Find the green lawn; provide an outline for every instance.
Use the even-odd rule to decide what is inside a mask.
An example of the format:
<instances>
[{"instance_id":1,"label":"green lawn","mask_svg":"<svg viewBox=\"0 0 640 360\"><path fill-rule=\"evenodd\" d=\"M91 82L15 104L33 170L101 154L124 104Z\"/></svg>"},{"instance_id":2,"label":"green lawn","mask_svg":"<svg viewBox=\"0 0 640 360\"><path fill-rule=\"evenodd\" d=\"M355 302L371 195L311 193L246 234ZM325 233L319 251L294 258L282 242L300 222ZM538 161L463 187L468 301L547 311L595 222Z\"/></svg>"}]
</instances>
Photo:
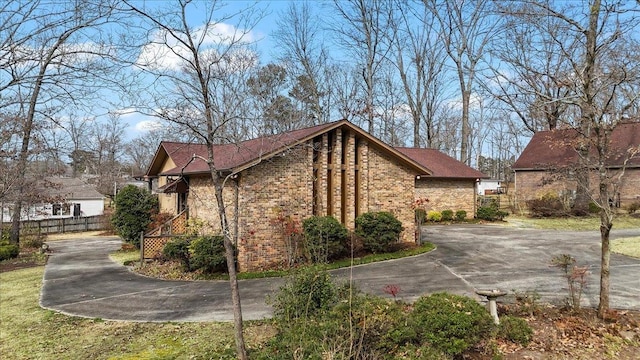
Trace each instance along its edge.
<instances>
[{"instance_id":1,"label":"green lawn","mask_svg":"<svg viewBox=\"0 0 640 360\"><path fill-rule=\"evenodd\" d=\"M578 217L556 218L550 218L536 219L525 217L521 217L511 215L505 219L509 225L542 229L568 230L575 231L599 231L600 221L599 217ZM635 218L625 215L621 215L613 219L613 229L621 229L640 228L640 218Z\"/></svg>"},{"instance_id":2,"label":"green lawn","mask_svg":"<svg viewBox=\"0 0 640 360\"><path fill-rule=\"evenodd\" d=\"M152 323L118 322L65 316L39 307L39 299L44 267L35 267L26 269L0 273L0 353L4 359L235 359L232 329L231 323ZM249 321L246 325L246 338L251 348L273 332L267 324Z\"/></svg>"},{"instance_id":3,"label":"green lawn","mask_svg":"<svg viewBox=\"0 0 640 360\"><path fill-rule=\"evenodd\" d=\"M640 236L636 237L616 239L612 241L612 252L638 258L640 259Z\"/></svg>"},{"instance_id":4,"label":"green lawn","mask_svg":"<svg viewBox=\"0 0 640 360\"><path fill-rule=\"evenodd\" d=\"M581 231L599 231L600 220L598 217L576 218L555 218L535 219L524 217L511 216L506 219L509 225L520 227L525 227L543 229ZM633 238L618 239L612 241L612 252L629 256L640 258L640 236ZM615 218L613 224L613 230L618 229L627 229L640 228L640 218L634 218L626 215L622 215Z\"/></svg>"}]
</instances>

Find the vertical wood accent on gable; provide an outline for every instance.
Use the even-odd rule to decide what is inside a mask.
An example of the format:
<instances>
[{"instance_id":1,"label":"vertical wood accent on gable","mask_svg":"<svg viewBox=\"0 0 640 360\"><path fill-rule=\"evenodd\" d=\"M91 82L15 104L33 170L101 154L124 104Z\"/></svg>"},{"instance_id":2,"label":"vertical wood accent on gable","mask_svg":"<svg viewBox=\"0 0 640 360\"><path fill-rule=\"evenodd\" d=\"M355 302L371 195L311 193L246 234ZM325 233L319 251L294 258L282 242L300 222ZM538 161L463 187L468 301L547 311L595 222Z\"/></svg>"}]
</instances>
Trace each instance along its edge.
<instances>
[{"instance_id":1,"label":"vertical wood accent on gable","mask_svg":"<svg viewBox=\"0 0 640 360\"><path fill-rule=\"evenodd\" d=\"M353 216L355 220L360 214L360 208L361 186L360 169L361 151L360 146L361 146L359 137L354 137L354 142L353 147L354 151L353 168L354 190L354 197Z\"/></svg>"},{"instance_id":2,"label":"vertical wood accent on gable","mask_svg":"<svg viewBox=\"0 0 640 360\"><path fill-rule=\"evenodd\" d=\"M357 198L358 181L355 175L356 159L356 135L352 132L348 132L344 137L345 163L344 165L345 169L343 174L344 178L345 188L343 191L345 200L344 201L344 220L345 224L349 224L355 228L355 216L357 204L358 203Z\"/></svg>"},{"instance_id":3,"label":"vertical wood accent on gable","mask_svg":"<svg viewBox=\"0 0 640 360\"><path fill-rule=\"evenodd\" d=\"M327 133L322 135L322 139L319 157L320 161L320 170L319 168L320 183L318 195L320 207L319 208L318 216L326 216L328 213L327 194L328 182L327 171L328 167L329 145L329 138Z\"/></svg>"},{"instance_id":4,"label":"vertical wood accent on gable","mask_svg":"<svg viewBox=\"0 0 640 360\"><path fill-rule=\"evenodd\" d=\"M347 176L349 167L348 160L348 141L349 137L346 130L342 130L340 133L341 146L340 177L340 205L341 203L340 212L340 220L342 224L351 224L347 221L348 195L348 180Z\"/></svg>"},{"instance_id":5,"label":"vertical wood accent on gable","mask_svg":"<svg viewBox=\"0 0 640 360\"><path fill-rule=\"evenodd\" d=\"M359 179L358 183L359 185L358 214L364 213L368 211L369 207L369 193L370 189L369 182L369 145L366 139L361 139L359 142L359 158L358 173Z\"/></svg>"},{"instance_id":6,"label":"vertical wood accent on gable","mask_svg":"<svg viewBox=\"0 0 640 360\"><path fill-rule=\"evenodd\" d=\"M335 152L336 141L335 136L335 132L328 132L327 135L327 173L326 201L327 207L326 216L335 216L335 200L334 202L335 178L334 166L336 151Z\"/></svg>"}]
</instances>

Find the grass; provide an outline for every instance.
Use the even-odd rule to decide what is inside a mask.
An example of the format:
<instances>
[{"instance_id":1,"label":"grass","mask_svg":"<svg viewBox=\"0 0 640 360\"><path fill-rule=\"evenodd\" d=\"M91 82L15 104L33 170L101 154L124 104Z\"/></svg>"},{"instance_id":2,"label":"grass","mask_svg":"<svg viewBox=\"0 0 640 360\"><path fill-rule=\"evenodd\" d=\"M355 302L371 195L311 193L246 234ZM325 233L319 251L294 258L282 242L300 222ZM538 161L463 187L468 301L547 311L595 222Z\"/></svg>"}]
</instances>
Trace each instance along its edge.
<instances>
[{"instance_id":1,"label":"grass","mask_svg":"<svg viewBox=\"0 0 640 360\"><path fill-rule=\"evenodd\" d=\"M0 273L0 353L4 359L213 359L235 359L232 323L149 323L104 321L100 319L90 319L67 316L40 308L38 304L44 268L40 266L26 269ZM246 322L245 329L249 347L256 347L274 332L266 322Z\"/></svg>"},{"instance_id":2,"label":"grass","mask_svg":"<svg viewBox=\"0 0 640 360\"><path fill-rule=\"evenodd\" d=\"M510 225L514 225L541 229L558 230L583 231L599 231L600 221L599 217L578 217L556 218L547 218L537 219L510 215L506 220ZM636 218L626 215L622 215L615 217L613 223L614 229L623 229L640 228L640 218Z\"/></svg>"},{"instance_id":3,"label":"grass","mask_svg":"<svg viewBox=\"0 0 640 360\"><path fill-rule=\"evenodd\" d=\"M612 252L628 256L634 257L640 259L640 236L638 237L633 237L616 239L611 241L612 247Z\"/></svg>"}]
</instances>

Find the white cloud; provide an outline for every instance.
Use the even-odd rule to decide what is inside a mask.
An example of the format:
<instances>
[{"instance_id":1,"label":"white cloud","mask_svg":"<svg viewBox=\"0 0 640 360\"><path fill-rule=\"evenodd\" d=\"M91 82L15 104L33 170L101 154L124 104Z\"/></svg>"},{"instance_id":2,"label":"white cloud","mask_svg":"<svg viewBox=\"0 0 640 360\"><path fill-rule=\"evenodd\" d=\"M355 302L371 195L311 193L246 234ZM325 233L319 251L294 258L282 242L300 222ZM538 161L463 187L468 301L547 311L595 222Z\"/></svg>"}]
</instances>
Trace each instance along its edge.
<instances>
[{"instance_id":1,"label":"white cloud","mask_svg":"<svg viewBox=\"0 0 640 360\"><path fill-rule=\"evenodd\" d=\"M181 43L179 39L163 30L158 30L151 35L150 43L143 47L136 62L139 66L154 70L179 70L186 62L191 61L193 57L188 48ZM235 26L223 23L215 23L201 26L193 31L192 38L199 41L201 49L201 53L218 54L217 48L227 46L234 43L246 43L254 41L255 35L251 32L238 29Z\"/></svg>"},{"instance_id":2,"label":"white cloud","mask_svg":"<svg viewBox=\"0 0 640 360\"><path fill-rule=\"evenodd\" d=\"M143 120L138 122L137 122L134 127L135 130L141 132L151 131L159 129L163 127L162 123L160 121L156 120Z\"/></svg>"}]
</instances>

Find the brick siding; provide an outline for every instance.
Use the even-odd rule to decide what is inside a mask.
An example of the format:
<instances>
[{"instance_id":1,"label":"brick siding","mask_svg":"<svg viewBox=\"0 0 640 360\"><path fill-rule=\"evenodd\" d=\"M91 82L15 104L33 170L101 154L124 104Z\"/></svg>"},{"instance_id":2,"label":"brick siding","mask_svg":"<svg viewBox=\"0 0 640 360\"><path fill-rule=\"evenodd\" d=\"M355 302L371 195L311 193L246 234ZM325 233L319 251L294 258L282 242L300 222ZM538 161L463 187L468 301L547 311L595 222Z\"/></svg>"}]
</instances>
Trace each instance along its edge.
<instances>
[{"instance_id":1,"label":"brick siding","mask_svg":"<svg viewBox=\"0 0 640 360\"><path fill-rule=\"evenodd\" d=\"M423 177L417 180L415 185L416 199L425 198L430 200L425 209L438 211L447 210L451 210L455 212L459 210L463 210L467 212L467 218L473 218L475 214L475 184L473 179L460 180L450 179L430 179L427 177Z\"/></svg>"}]
</instances>

